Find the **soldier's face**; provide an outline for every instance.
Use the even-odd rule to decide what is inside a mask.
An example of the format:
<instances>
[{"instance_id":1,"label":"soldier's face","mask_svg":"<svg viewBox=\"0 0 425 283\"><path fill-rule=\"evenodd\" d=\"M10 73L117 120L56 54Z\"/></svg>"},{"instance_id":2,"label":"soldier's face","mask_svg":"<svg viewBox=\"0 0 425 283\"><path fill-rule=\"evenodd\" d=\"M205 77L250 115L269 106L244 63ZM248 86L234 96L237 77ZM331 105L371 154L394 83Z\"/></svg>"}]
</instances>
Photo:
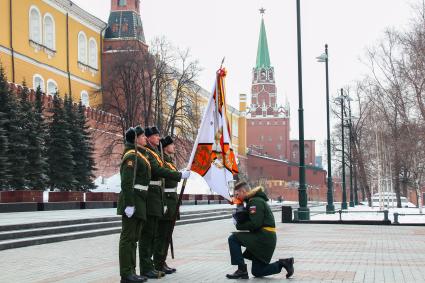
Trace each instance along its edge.
<instances>
[{"instance_id":1,"label":"soldier's face","mask_svg":"<svg viewBox=\"0 0 425 283\"><path fill-rule=\"evenodd\" d=\"M234 197L238 199L243 201L245 198L247 191L245 189L241 188L237 190L234 193Z\"/></svg>"},{"instance_id":2,"label":"soldier's face","mask_svg":"<svg viewBox=\"0 0 425 283\"><path fill-rule=\"evenodd\" d=\"M168 154L174 154L175 152L175 147L174 143L173 143L169 145L164 148L164 151Z\"/></svg>"},{"instance_id":3,"label":"soldier's face","mask_svg":"<svg viewBox=\"0 0 425 283\"><path fill-rule=\"evenodd\" d=\"M147 142L147 137L143 134L142 134L138 136L137 139L137 144L141 146L146 146Z\"/></svg>"},{"instance_id":4,"label":"soldier's face","mask_svg":"<svg viewBox=\"0 0 425 283\"><path fill-rule=\"evenodd\" d=\"M159 134L155 134L148 137L148 139L149 143L154 146L158 146L159 144L160 138Z\"/></svg>"}]
</instances>

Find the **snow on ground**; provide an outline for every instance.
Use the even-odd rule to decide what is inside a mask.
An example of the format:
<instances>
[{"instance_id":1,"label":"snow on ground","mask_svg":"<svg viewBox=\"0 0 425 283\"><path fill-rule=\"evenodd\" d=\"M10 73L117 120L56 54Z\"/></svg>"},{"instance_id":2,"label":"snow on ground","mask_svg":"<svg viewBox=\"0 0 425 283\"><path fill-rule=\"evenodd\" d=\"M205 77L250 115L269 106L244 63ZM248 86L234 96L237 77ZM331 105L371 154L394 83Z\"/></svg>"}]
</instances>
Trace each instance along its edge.
<instances>
[{"instance_id":1,"label":"snow on ground","mask_svg":"<svg viewBox=\"0 0 425 283\"><path fill-rule=\"evenodd\" d=\"M349 208L347 213L344 211L341 216L341 220L384 220L384 215L383 210L380 211L379 207L374 207L372 208L365 205L357 205L359 206ZM419 208L388 208L389 214L388 216L390 221L394 223L394 213L399 213L398 222L402 224L407 223L425 223L425 213L420 214ZM311 220L339 220L340 215L337 211L335 214L328 214L324 211L311 211Z\"/></svg>"}]
</instances>

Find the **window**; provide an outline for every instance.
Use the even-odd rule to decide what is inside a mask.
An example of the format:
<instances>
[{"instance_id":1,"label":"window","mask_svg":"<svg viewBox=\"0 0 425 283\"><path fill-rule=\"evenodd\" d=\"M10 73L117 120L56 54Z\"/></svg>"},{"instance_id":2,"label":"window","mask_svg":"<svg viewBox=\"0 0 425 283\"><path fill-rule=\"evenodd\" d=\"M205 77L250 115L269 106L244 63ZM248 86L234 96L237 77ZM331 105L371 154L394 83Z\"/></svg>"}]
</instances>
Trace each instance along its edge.
<instances>
[{"instance_id":1,"label":"window","mask_svg":"<svg viewBox=\"0 0 425 283\"><path fill-rule=\"evenodd\" d=\"M82 105L88 107L90 106L89 101L89 96L87 92L88 91L83 90L81 93L81 99Z\"/></svg>"},{"instance_id":2,"label":"window","mask_svg":"<svg viewBox=\"0 0 425 283\"><path fill-rule=\"evenodd\" d=\"M29 39L37 43L42 43L42 39L41 37L42 31L41 20L41 16L40 12L36 6L31 6L29 14Z\"/></svg>"},{"instance_id":3,"label":"window","mask_svg":"<svg viewBox=\"0 0 425 283\"><path fill-rule=\"evenodd\" d=\"M50 14L46 14L44 17L44 46L52 50L55 50L55 24L53 18Z\"/></svg>"},{"instance_id":4,"label":"window","mask_svg":"<svg viewBox=\"0 0 425 283\"><path fill-rule=\"evenodd\" d=\"M89 64L92 68L97 69L98 69L98 52L96 40L94 38L90 38L89 43Z\"/></svg>"},{"instance_id":5,"label":"window","mask_svg":"<svg viewBox=\"0 0 425 283\"><path fill-rule=\"evenodd\" d=\"M272 142L272 136L269 136L268 141L271 142Z\"/></svg>"},{"instance_id":6,"label":"window","mask_svg":"<svg viewBox=\"0 0 425 283\"><path fill-rule=\"evenodd\" d=\"M292 167L288 167L288 177L290 177L292 175L291 168Z\"/></svg>"},{"instance_id":7,"label":"window","mask_svg":"<svg viewBox=\"0 0 425 283\"><path fill-rule=\"evenodd\" d=\"M238 120L234 118L233 120L232 118L232 135L236 137L238 137Z\"/></svg>"},{"instance_id":8,"label":"window","mask_svg":"<svg viewBox=\"0 0 425 283\"><path fill-rule=\"evenodd\" d=\"M283 140L283 136L279 136L279 140L282 141Z\"/></svg>"},{"instance_id":9,"label":"window","mask_svg":"<svg viewBox=\"0 0 425 283\"><path fill-rule=\"evenodd\" d=\"M282 145L281 144L277 144L276 147L278 151L281 151Z\"/></svg>"},{"instance_id":10,"label":"window","mask_svg":"<svg viewBox=\"0 0 425 283\"><path fill-rule=\"evenodd\" d=\"M49 79L47 82L47 94L53 96L55 96L56 95L58 91L57 84L54 80Z\"/></svg>"},{"instance_id":11,"label":"window","mask_svg":"<svg viewBox=\"0 0 425 283\"><path fill-rule=\"evenodd\" d=\"M39 86L41 90L43 92L45 91L44 84L44 80L42 76L37 74L36 73L33 77L33 89L36 90Z\"/></svg>"},{"instance_id":12,"label":"window","mask_svg":"<svg viewBox=\"0 0 425 283\"><path fill-rule=\"evenodd\" d=\"M260 141L264 141L264 136L262 134L260 137Z\"/></svg>"},{"instance_id":13,"label":"window","mask_svg":"<svg viewBox=\"0 0 425 283\"><path fill-rule=\"evenodd\" d=\"M84 64L87 64L87 40L86 36L84 32L80 32L78 36L78 61Z\"/></svg>"},{"instance_id":14,"label":"window","mask_svg":"<svg viewBox=\"0 0 425 283\"><path fill-rule=\"evenodd\" d=\"M127 5L127 1L125 0L118 0L118 6L126 6Z\"/></svg>"}]
</instances>

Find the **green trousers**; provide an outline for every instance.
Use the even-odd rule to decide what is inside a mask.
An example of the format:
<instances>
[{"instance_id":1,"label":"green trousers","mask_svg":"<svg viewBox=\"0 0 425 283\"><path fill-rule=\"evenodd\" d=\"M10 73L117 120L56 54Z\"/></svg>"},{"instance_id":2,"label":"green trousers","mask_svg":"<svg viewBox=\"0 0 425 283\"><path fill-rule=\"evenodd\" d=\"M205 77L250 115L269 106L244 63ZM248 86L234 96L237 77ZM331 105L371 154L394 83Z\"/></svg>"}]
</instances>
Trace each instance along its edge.
<instances>
[{"instance_id":1,"label":"green trousers","mask_svg":"<svg viewBox=\"0 0 425 283\"><path fill-rule=\"evenodd\" d=\"M143 228L141 232L141 236L139 242L140 269L141 274L144 274L154 269L152 258L154 245L154 241L156 236L159 217L155 216L148 215L146 223Z\"/></svg>"},{"instance_id":2,"label":"green trousers","mask_svg":"<svg viewBox=\"0 0 425 283\"><path fill-rule=\"evenodd\" d=\"M137 241L139 240L142 228L144 225L144 221L134 216L130 218L124 215L122 217L122 229L119 242L119 255L120 275L124 277L129 275L135 273L136 263L136 257ZM140 244L139 246L139 261L140 259Z\"/></svg>"},{"instance_id":3,"label":"green trousers","mask_svg":"<svg viewBox=\"0 0 425 283\"><path fill-rule=\"evenodd\" d=\"M173 221L169 220L165 220L161 219L160 221L159 219L158 227L154 243L154 247L153 260L155 268L158 270L162 269L167 257L169 244L169 240L168 238L170 233L171 233Z\"/></svg>"}]
</instances>

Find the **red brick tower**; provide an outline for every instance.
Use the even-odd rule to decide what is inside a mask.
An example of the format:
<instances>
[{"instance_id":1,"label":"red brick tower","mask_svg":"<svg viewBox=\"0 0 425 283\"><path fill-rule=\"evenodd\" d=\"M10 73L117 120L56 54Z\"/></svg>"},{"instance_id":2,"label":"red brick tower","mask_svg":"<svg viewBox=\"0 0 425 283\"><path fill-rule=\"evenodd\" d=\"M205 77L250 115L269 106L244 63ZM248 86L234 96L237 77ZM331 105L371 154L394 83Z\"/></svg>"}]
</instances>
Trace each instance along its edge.
<instances>
[{"instance_id":1,"label":"red brick tower","mask_svg":"<svg viewBox=\"0 0 425 283\"><path fill-rule=\"evenodd\" d=\"M265 10L259 9L262 15L259 40L257 53L256 66L253 68L251 96L251 103L247 117L247 143L250 153L265 155L278 159L286 160L290 159L290 150L289 133L290 129L289 120L289 106L278 106L277 101L277 92L275 82L274 68L271 66L266 33L263 15Z\"/></svg>"}]
</instances>

